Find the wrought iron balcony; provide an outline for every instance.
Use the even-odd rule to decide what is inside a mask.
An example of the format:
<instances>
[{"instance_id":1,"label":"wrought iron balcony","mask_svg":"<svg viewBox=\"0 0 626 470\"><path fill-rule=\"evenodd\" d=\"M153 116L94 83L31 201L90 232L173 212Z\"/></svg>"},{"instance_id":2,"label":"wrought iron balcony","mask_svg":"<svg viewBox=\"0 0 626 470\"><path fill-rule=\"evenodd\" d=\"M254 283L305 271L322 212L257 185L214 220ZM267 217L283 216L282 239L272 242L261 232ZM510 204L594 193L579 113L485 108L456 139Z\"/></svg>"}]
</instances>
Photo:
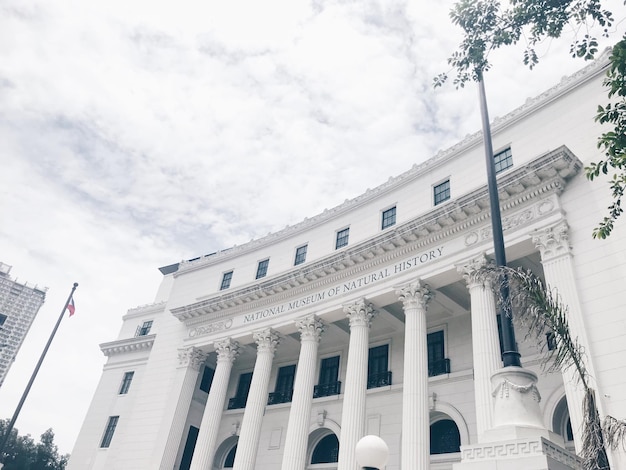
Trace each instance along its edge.
<instances>
[{"instance_id":1,"label":"wrought iron balcony","mask_svg":"<svg viewBox=\"0 0 626 470\"><path fill-rule=\"evenodd\" d=\"M238 409L245 408L246 404L247 398L246 396L236 396L230 399L229 398L228 409Z\"/></svg>"},{"instance_id":2,"label":"wrought iron balcony","mask_svg":"<svg viewBox=\"0 0 626 470\"><path fill-rule=\"evenodd\" d=\"M431 377L450 373L450 360L447 358L436 361L428 362L428 373L429 377Z\"/></svg>"},{"instance_id":3,"label":"wrought iron balcony","mask_svg":"<svg viewBox=\"0 0 626 470\"><path fill-rule=\"evenodd\" d=\"M268 401L267 405L271 405L283 403L287 403L292 401L293 389L287 391L281 392L275 392L269 393Z\"/></svg>"},{"instance_id":4,"label":"wrought iron balcony","mask_svg":"<svg viewBox=\"0 0 626 470\"><path fill-rule=\"evenodd\" d=\"M331 382L329 383L316 385L314 388L313 398L325 397L328 396L339 395L341 391L341 384L340 380L335 382Z\"/></svg>"},{"instance_id":5,"label":"wrought iron balcony","mask_svg":"<svg viewBox=\"0 0 626 470\"><path fill-rule=\"evenodd\" d=\"M367 388L369 389L392 385L392 371L387 371L382 373L372 374L368 376Z\"/></svg>"}]
</instances>

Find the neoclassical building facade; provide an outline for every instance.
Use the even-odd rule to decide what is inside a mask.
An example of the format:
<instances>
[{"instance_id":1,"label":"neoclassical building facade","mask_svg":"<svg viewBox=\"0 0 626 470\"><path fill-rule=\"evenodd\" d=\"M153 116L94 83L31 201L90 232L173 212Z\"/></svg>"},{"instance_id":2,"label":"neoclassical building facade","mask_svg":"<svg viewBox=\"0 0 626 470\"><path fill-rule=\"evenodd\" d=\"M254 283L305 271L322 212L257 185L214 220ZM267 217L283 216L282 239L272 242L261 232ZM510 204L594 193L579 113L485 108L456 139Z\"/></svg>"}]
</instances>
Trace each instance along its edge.
<instances>
[{"instance_id":1,"label":"neoclassical building facade","mask_svg":"<svg viewBox=\"0 0 626 470\"><path fill-rule=\"evenodd\" d=\"M357 470L354 447L364 434L378 434L390 447L388 470L449 469L462 458L462 448L482 441L494 424L492 374L502 367L493 286L475 274L494 257L481 135L476 134L373 190L284 230L230 249L161 268L163 279L154 303L127 311L117 340L100 345L107 362L69 463L68 469L116 469ZM583 167L600 156L595 144L601 129L593 120L597 105L607 99L601 85L606 63L598 61L492 124L508 264L531 269L559 292L569 309L570 329L585 347L601 413L626 418L626 328L622 287L625 271L624 229L618 226L609 240L597 241L590 236L609 201L607 186L584 178ZM539 403L543 427L553 432L556 447L580 450L581 392L571 374L541 373L542 356L535 341L524 341L525 331L516 332L524 367L540 375L532 398Z\"/></svg>"}]
</instances>

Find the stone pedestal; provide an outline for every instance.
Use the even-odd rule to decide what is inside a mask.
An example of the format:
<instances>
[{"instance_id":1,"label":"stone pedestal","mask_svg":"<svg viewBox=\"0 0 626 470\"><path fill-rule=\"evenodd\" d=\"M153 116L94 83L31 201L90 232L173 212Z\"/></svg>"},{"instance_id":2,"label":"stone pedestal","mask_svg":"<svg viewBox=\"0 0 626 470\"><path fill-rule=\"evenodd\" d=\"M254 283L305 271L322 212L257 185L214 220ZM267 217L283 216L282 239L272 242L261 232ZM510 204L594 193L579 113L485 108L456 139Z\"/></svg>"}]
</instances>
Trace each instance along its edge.
<instances>
[{"instance_id":1,"label":"stone pedestal","mask_svg":"<svg viewBox=\"0 0 626 470\"><path fill-rule=\"evenodd\" d=\"M481 444L461 446L462 462L453 466L454 470L579 470L582 466L579 458L565 449L562 438L543 427L539 406L541 398L536 387L537 377L533 372L519 367L506 367L495 372L491 379L494 400L493 417L493 427L485 432Z\"/></svg>"}]
</instances>

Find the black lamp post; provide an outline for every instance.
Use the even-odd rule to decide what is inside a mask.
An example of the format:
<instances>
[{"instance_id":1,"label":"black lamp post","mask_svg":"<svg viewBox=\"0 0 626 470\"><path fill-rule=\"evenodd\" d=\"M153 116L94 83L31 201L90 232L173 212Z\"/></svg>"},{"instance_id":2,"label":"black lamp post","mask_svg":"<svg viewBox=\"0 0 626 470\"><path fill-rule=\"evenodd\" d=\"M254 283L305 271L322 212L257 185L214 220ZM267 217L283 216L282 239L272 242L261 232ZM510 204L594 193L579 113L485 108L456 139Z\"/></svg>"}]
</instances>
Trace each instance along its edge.
<instances>
[{"instance_id":1,"label":"black lamp post","mask_svg":"<svg viewBox=\"0 0 626 470\"><path fill-rule=\"evenodd\" d=\"M497 266L506 266L506 259L498 191L496 176L494 156L491 136L491 132L483 77L482 72L478 72L478 79L481 115L487 171L493 238L494 243L495 261ZM503 352L502 357L504 366L521 366L520 358L511 317L511 309L508 286L507 282L500 282L500 297L502 301L500 314L502 330L501 337Z\"/></svg>"}]
</instances>

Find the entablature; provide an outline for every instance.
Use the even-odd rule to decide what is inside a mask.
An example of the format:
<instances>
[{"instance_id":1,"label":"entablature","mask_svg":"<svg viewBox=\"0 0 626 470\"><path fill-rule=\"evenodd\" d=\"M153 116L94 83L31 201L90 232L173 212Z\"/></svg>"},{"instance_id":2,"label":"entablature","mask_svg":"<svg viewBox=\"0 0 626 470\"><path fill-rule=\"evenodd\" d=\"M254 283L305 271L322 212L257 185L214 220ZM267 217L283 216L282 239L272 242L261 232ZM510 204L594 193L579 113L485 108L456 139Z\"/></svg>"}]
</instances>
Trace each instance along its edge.
<instances>
[{"instance_id":1,"label":"entablature","mask_svg":"<svg viewBox=\"0 0 626 470\"><path fill-rule=\"evenodd\" d=\"M205 298L191 304L171 309L173 316L190 325L201 317L212 315L216 318L223 318L231 309L239 310L244 307L256 308L268 302L275 302L300 293L300 288L309 283L324 285L357 274L382 263L434 245L482 225L490 218L488 189L486 185L435 208L427 213L339 253L333 253L321 259L271 278L216 296ZM500 202L505 220L504 228L507 229L506 215L529 205L541 198L554 194L558 196L563 190L567 182L582 170L582 163L567 147L562 146L516 169L501 175L498 179ZM520 224L508 224L513 228Z\"/></svg>"}]
</instances>

